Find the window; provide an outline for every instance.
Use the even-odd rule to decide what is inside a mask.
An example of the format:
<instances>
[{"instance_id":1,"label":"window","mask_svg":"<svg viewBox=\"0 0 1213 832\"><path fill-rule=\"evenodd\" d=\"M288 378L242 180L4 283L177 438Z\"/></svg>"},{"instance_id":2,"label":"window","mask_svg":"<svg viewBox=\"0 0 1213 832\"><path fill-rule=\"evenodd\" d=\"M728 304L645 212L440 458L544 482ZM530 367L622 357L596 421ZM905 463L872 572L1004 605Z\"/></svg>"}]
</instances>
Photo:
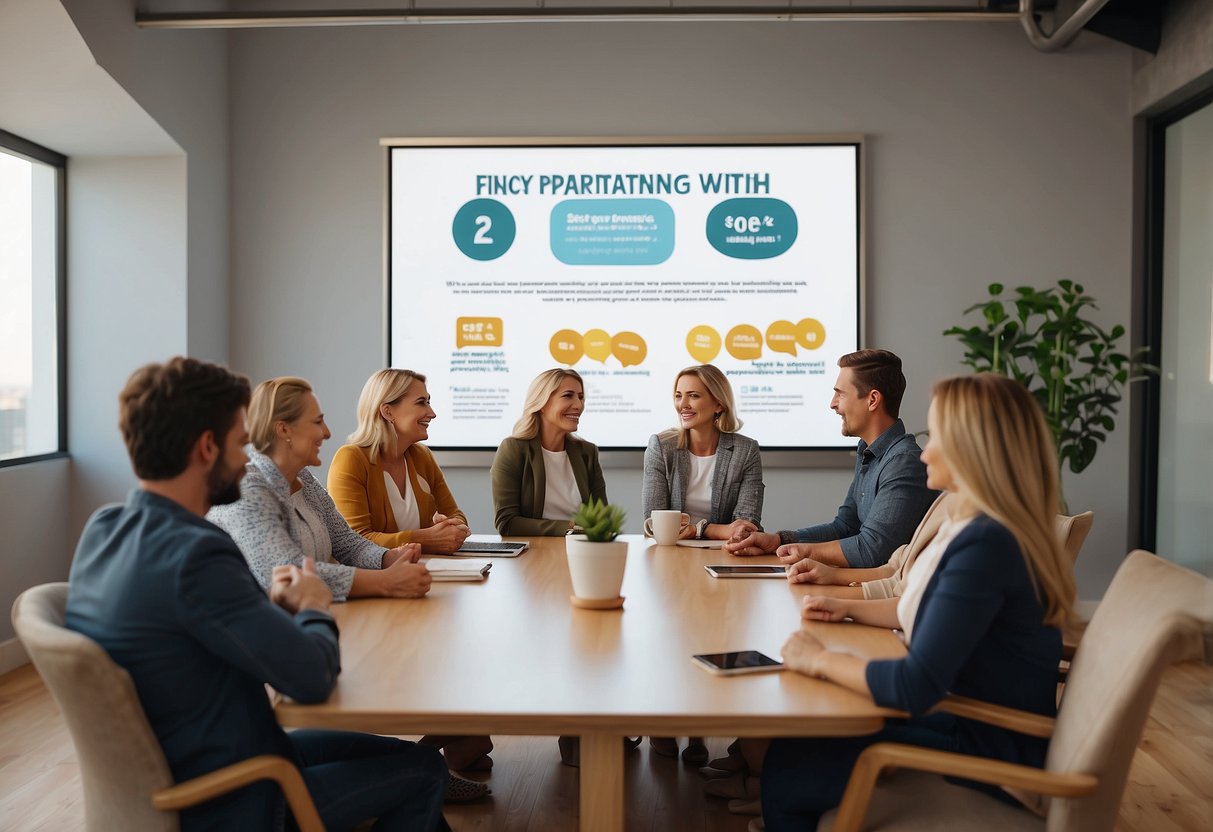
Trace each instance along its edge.
<instances>
[{"instance_id":1,"label":"window","mask_svg":"<svg viewBox=\"0 0 1213 832\"><path fill-rule=\"evenodd\" d=\"M61 454L66 450L65 420L64 211L65 157L0 129L0 466Z\"/></svg>"}]
</instances>

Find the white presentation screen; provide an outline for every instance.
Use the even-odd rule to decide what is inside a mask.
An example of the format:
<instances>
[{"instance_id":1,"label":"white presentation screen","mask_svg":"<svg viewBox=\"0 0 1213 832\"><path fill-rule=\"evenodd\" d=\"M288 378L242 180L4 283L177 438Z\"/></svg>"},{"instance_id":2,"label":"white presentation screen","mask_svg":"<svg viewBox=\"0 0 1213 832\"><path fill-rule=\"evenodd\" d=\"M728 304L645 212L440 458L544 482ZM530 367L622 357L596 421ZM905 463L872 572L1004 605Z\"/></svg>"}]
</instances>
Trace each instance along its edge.
<instances>
[{"instance_id":1,"label":"white presentation screen","mask_svg":"<svg viewBox=\"0 0 1213 832\"><path fill-rule=\"evenodd\" d=\"M527 386L537 373L554 366L573 366L586 380L586 407L578 434L604 448L641 448L651 434L675 425L671 394L677 370L688 365L711 362L728 374L746 434L768 449L852 447L829 408L838 356L859 348L859 144L413 146L390 147L389 363L426 374L436 412L428 444L436 448L495 448L520 415Z\"/></svg>"}]
</instances>

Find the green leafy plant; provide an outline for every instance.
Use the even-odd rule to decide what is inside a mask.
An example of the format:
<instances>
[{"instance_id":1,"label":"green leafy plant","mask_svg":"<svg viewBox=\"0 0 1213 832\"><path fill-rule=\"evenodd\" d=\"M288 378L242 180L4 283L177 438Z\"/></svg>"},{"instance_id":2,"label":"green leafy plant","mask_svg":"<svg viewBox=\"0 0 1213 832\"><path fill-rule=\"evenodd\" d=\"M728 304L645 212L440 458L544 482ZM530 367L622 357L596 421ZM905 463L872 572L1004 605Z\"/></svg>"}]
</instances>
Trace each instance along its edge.
<instances>
[{"instance_id":1,"label":"green leafy plant","mask_svg":"<svg viewBox=\"0 0 1213 832\"><path fill-rule=\"evenodd\" d=\"M608 504L593 498L589 502L581 504L572 517L575 526L583 531L589 542L609 542L614 540L621 531L626 514L621 507Z\"/></svg>"},{"instance_id":2,"label":"green leafy plant","mask_svg":"<svg viewBox=\"0 0 1213 832\"><path fill-rule=\"evenodd\" d=\"M1129 354L1117 350L1117 343L1125 334L1125 326L1117 325L1107 331L1085 317L1086 309L1097 309L1094 299L1086 294L1083 285L1062 279L1056 286L1041 290L1027 286L1016 287L1012 297L1003 298L1003 284L989 284L990 299L965 309L966 315L979 310L985 325L949 327L943 334L957 337L966 348L964 363L979 372L1001 373L1020 382L1036 397L1045 413L1054 438L1059 464L1078 474L1091 464L1099 446L1116 425L1114 420L1124 385L1141 380L1158 368L1142 362L1146 347Z\"/></svg>"}]
</instances>

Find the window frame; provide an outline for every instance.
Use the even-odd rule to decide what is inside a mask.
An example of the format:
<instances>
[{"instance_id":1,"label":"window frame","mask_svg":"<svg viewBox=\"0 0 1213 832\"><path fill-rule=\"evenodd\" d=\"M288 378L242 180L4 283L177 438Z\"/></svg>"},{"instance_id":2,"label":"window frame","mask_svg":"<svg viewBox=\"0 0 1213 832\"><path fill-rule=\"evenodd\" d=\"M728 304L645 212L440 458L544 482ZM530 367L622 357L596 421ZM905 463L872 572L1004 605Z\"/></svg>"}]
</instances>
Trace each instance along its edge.
<instances>
[{"instance_id":1,"label":"window frame","mask_svg":"<svg viewBox=\"0 0 1213 832\"><path fill-rule=\"evenodd\" d=\"M1146 360L1157 364L1161 359L1163 321L1165 200L1166 154L1166 132L1169 127L1207 106L1213 105L1213 87L1207 87L1158 114L1139 119L1142 135L1142 197L1138 207L1142 230L1140 270L1134 289L1136 316L1135 325L1140 333L1137 343L1148 348ZM1158 494L1162 379L1156 374L1151 374L1131 392L1131 418L1134 429L1131 448L1129 537L1135 547L1154 552L1157 544Z\"/></svg>"},{"instance_id":2,"label":"window frame","mask_svg":"<svg viewBox=\"0 0 1213 832\"><path fill-rule=\"evenodd\" d=\"M0 460L0 469L68 457L67 375L66 220L66 171L67 157L59 153L0 128L0 149L10 154L50 166L55 169L55 305L58 432L58 450L37 454L32 454Z\"/></svg>"}]
</instances>

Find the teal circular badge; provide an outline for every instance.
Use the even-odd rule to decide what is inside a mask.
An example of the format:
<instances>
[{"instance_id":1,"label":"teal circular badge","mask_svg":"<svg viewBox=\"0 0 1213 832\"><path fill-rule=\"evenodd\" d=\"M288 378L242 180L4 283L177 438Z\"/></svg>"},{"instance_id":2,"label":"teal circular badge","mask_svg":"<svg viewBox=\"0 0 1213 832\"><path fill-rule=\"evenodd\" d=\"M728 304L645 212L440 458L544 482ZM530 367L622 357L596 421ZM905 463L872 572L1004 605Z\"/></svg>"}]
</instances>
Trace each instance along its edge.
<instances>
[{"instance_id":1,"label":"teal circular badge","mask_svg":"<svg viewBox=\"0 0 1213 832\"><path fill-rule=\"evenodd\" d=\"M757 260L780 256L789 250L798 237L798 219L791 206L778 198L729 198L710 210L706 223L706 237L711 246L721 253L732 258Z\"/></svg>"},{"instance_id":2,"label":"teal circular badge","mask_svg":"<svg viewBox=\"0 0 1213 832\"><path fill-rule=\"evenodd\" d=\"M452 235L455 243L461 252L472 259L482 261L493 260L503 255L511 246L515 238L516 226L512 212L501 202L490 199L474 199L464 204L455 215L452 225Z\"/></svg>"}]
</instances>

